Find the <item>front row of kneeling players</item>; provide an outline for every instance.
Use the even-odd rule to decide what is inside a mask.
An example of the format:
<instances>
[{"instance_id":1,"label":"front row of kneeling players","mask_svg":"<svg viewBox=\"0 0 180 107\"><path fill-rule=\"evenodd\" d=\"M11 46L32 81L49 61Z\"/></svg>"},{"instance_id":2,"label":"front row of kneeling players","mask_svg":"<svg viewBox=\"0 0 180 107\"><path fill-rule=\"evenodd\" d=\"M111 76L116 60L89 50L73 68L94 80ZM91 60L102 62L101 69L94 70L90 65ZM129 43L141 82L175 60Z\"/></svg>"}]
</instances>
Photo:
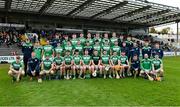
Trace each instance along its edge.
<instances>
[{"instance_id":1,"label":"front row of kneeling players","mask_svg":"<svg viewBox=\"0 0 180 107\"><path fill-rule=\"evenodd\" d=\"M38 82L42 82L42 78L43 80L50 79L48 80L55 79L76 79L77 77L82 79L94 77L100 77L107 78L107 76L110 78L117 78L115 79L124 78L130 76L136 77L137 76L141 76L148 79L152 81L154 80L161 81L161 80L163 76L163 65L161 60L157 54L153 60L149 59L147 54L144 55L144 59L141 61L139 60L139 56L135 55L132 59L130 63L129 64L128 57L124 54L126 53L122 51L121 56L118 56L116 51L114 51L112 56L109 56L105 50L103 51L103 55L99 57L97 49L94 51L93 55L89 56L88 50L85 50L84 54L83 56L79 55L79 51L75 49L75 53L74 56L70 56L70 51L66 51L66 55L63 57L58 54L56 56L53 60L47 56L45 58L42 62L37 58L36 59L35 54L33 51L32 56L32 57L28 62L28 76L29 74L31 81L33 76L38 78ZM20 61L20 57L17 57L15 62L12 63L10 67L9 74L13 77L13 81L19 81L24 74L24 72L22 69L22 65Z\"/></svg>"}]
</instances>

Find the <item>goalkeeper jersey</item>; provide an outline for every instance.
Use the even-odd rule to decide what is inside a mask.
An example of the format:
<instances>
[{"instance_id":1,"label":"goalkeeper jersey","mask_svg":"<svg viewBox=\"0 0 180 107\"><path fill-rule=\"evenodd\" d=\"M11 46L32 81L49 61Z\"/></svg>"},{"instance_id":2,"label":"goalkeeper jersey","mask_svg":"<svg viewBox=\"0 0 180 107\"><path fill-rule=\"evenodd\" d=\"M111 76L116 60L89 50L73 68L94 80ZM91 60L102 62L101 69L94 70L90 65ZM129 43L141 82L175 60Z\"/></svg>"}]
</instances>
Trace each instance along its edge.
<instances>
[{"instance_id":1,"label":"goalkeeper jersey","mask_svg":"<svg viewBox=\"0 0 180 107\"><path fill-rule=\"evenodd\" d=\"M152 68L152 61L149 59L143 59L141 62L141 69L144 70L151 70Z\"/></svg>"}]
</instances>

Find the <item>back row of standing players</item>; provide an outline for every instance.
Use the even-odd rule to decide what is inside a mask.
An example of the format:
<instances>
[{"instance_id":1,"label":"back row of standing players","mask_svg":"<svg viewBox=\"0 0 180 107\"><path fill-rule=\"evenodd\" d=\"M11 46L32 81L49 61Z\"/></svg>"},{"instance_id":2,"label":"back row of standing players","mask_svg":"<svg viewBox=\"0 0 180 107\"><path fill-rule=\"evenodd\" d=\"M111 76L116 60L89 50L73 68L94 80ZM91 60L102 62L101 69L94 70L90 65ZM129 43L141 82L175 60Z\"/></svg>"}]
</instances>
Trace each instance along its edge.
<instances>
[{"instance_id":1,"label":"back row of standing players","mask_svg":"<svg viewBox=\"0 0 180 107\"><path fill-rule=\"evenodd\" d=\"M153 49L150 47L148 42L145 42L144 46L141 50L137 45L137 44L132 42L129 36L125 41L121 35L118 39L116 33L112 33L111 39L107 33L105 33L102 39L98 33L92 38L89 32L86 39L82 33L78 38L76 34L73 34L71 39L65 34L63 41L59 43L58 35L51 43L47 40L47 45L41 46L39 42L36 42L33 46L28 39L23 46L22 51L24 54L23 62L24 60L24 70L26 75L27 73L30 77L37 76L40 80L44 76L51 78L53 74L56 79L63 78L68 79L72 78L75 79L76 77L83 78L87 78L92 76L96 76L97 73L99 77L105 77L107 76L110 78L123 78L129 76L137 76L141 73L142 76L149 78L149 76L155 77L154 80L158 77L157 72L162 78L163 74L163 69L162 65L163 51L159 47L158 42ZM140 53L142 53L142 59L140 62Z\"/></svg>"}]
</instances>

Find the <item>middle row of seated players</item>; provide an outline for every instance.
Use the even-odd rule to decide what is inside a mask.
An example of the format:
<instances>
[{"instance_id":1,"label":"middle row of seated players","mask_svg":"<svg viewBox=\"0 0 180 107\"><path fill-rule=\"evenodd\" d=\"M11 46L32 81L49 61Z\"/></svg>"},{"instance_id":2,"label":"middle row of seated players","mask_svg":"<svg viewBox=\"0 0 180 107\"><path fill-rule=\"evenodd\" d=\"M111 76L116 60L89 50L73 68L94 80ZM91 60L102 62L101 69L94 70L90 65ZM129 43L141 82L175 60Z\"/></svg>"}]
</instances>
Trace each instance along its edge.
<instances>
[{"instance_id":1,"label":"middle row of seated players","mask_svg":"<svg viewBox=\"0 0 180 107\"><path fill-rule=\"evenodd\" d=\"M48 79L54 78L58 79L63 78L68 79L72 79L70 78L76 79L76 77L81 78L91 78L92 76L96 77L96 76L105 78L108 76L110 78L118 78L116 79L123 78L129 76L135 76L133 77L139 76L139 74L144 77L149 79L149 76L153 76L152 77L154 81L157 77L163 77L163 67L162 60L160 59L158 54L156 54L154 59L149 59L147 54L144 55L144 59L140 61L138 55L135 54L130 62L129 61L127 56L126 56L124 51L121 52L121 55L118 55L116 51L113 51L111 56L109 55L108 54L106 50L103 50L102 55L99 55L97 50L93 50L93 55L89 55L89 51L85 48L84 55L80 55L78 50L77 49L74 51L74 55L71 55L71 53L68 49L65 53L65 56L63 57L58 53L55 55L57 56L52 59L46 55L42 62L37 58L35 53L33 51L32 56L32 57L28 62L28 73L31 77L35 76L46 79L48 76ZM39 63L33 64L34 59L38 60ZM40 69L35 69L38 68Z\"/></svg>"}]
</instances>

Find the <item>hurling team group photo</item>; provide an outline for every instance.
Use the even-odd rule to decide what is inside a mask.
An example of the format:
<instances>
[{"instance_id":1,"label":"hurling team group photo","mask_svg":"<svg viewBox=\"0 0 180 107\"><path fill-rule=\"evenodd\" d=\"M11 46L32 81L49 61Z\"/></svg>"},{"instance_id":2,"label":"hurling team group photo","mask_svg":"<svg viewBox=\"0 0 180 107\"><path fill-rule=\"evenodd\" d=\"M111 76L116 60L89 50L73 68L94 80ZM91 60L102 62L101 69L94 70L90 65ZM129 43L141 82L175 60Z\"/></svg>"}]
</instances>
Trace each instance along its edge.
<instances>
[{"instance_id":1,"label":"hurling team group photo","mask_svg":"<svg viewBox=\"0 0 180 107\"><path fill-rule=\"evenodd\" d=\"M130 35L116 34L116 32L99 34L101 33L91 34L89 31L86 36L82 33L76 34L77 33L69 34L64 34L56 33L54 39L50 40L46 39L43 45L40 40L36 39L26 38L22 45L22 49L23 57L20 57L20 55L16 55L16 60L10 64L10 68L8 72L9 76L12 77L12 82L28 81L22 78L28 77L30 81L36 80L40 83L44 81L56 80L83 79L92 79L96 78L109 79L143 78L150 81L162 81L164 76L163 63L162 59L163 57L163 51L160 47L159 42L152 44L148 43L151 41L147 40L141 43L134 41Z\"/></svg>"}]
</instances>

